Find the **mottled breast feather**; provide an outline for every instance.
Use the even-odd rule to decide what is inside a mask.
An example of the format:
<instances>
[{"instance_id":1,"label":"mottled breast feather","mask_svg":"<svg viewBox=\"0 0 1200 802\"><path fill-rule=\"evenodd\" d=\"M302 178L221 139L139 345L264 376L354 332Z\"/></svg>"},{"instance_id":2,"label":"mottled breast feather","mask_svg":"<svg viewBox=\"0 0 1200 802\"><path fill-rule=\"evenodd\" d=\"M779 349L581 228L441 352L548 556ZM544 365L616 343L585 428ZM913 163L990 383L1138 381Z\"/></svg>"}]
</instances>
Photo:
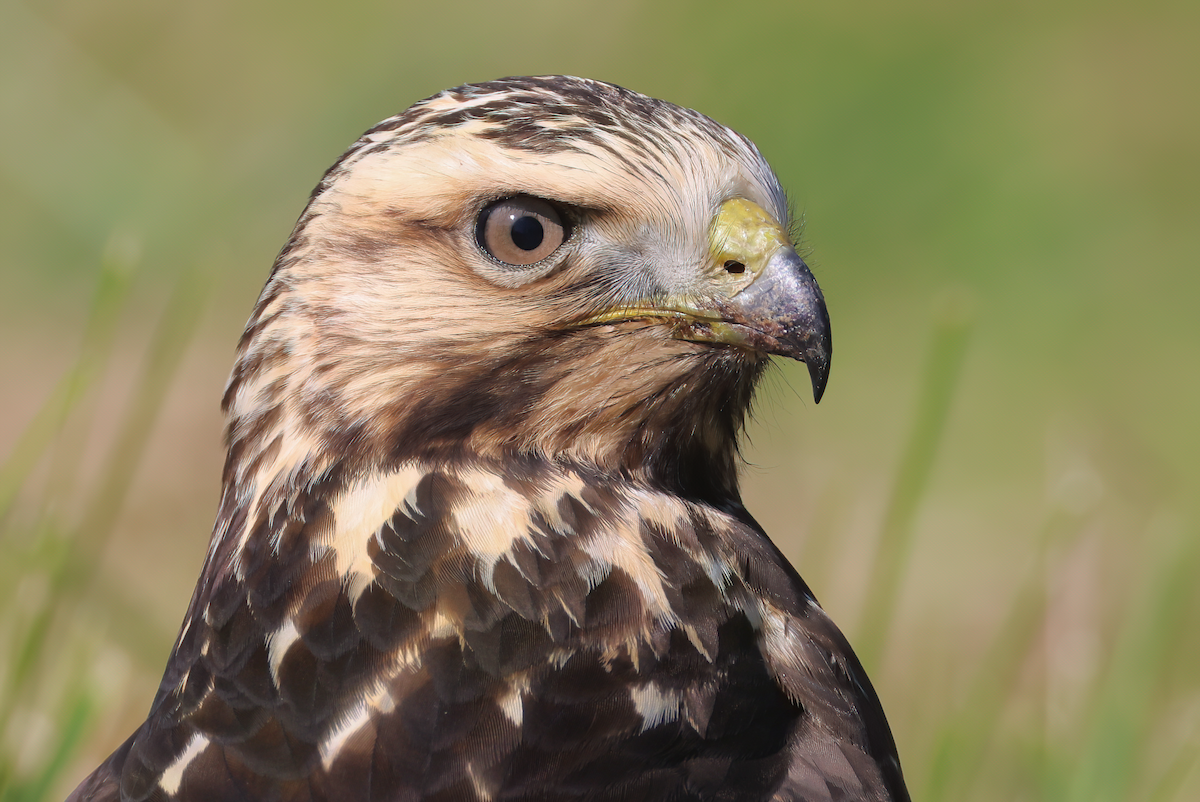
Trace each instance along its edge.
<instances>
[{"instance_id":1,"label":"mottled breast feather","mask_svg":"<svg viewBox=\"0 0 1200 802\"><path fill-rule=\"evenodd\" d=\"M908 800L895 747L879 701L852 650L793 569L743 507L738 490L737 436L767 355L677 325L676 310L702 308L707 286L733 282L710 257L712 220L730 198L753 205L781 231L788 225L782 189L752 143L701 114L596 81L556 76L508 79L447 90L370 129L324 176L279 260L246 330L226 395L228 455L222 500L203 571L147 721L71 795L73 800L537 800ZM557 262L528 278L487 260L471 231L485 204L521 192L559 203L571 233Z\"/></svg>"}]
</instances>

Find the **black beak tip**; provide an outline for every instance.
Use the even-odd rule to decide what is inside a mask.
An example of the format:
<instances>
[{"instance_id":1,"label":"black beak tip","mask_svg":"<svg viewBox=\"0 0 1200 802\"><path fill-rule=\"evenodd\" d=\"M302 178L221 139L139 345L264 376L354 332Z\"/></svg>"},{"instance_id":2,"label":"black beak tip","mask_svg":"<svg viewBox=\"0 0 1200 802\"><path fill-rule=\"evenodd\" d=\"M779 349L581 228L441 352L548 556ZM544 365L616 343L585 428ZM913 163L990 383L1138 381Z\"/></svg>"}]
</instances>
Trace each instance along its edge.
<instances>
[{"instance_id":1,"label":"black beak tip","mask_svg":"<svg viewBox=\"0 0 1200 802\"><path fill-rule=\"evenodd\" d=\"M804 361L808 370L813 390L814 402L819 404L824 394L829 378L832 354L832 335L828 312L822 295L814 280L811 284L815 298L806 317L806 325L801 327L802 335L798 357Z\"/></svg>"},{"instance_id":2,"label":"black beak tip","mask_svg":"<svg viewBox=\"0 0 1200 802\"><path fill-rule=\"evenodd\" d=\"M811 353L806 356L805 362L810 376L815 403L819 404L824 394L828 380L830 363L827 355Z\"/></svg>"}]
</instances>

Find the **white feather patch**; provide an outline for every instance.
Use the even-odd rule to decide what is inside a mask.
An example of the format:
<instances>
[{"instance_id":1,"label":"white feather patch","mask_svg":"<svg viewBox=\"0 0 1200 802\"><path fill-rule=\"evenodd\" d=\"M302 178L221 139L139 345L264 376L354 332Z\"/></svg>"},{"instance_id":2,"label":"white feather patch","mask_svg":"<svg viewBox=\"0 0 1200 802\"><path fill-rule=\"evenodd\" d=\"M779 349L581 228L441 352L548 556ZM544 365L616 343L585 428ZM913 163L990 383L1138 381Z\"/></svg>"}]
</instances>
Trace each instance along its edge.
<instances>
[{"instance_id":1,"label":"white feather patch","mask_svg":"<svg viewBox=\"0 0 1200 802\"><path fill-rule=\"evenodd\" d=\"M453 519L458 535L475 556L483 584L490 591L495 592L493 573L496 564L502 555L507 554L518 541L527 539L531 523L529 500L505 484L501 476L481 470L465 470L456 477L472 490L469 499L453 509Z\"/></svg>"},{"instance_id":2,"label":"white feather patch","mask_svg":"<svg viewBox=\"0 0 1200 802\"><path fill-rule=\"evenodd\" d=\"M336 760L342 748L349 739L371 720L373 713L387 715L395 710L395 701L386 682L379 682L376 688L357 703L326 736L318 746L324 768L327 772Z\"/></svg>"},{"instance_id":3,"label":"white feather patch","mask_svg":"<svg viewBox=\"0 0 1200 802\"><path fill-rule=\"evenodd\" d=\"M663 584L664 577L644 543L640 529L641 522L636 509L628 509L626 514L614 521L612 527L606 527L595 537L581 544L583 550L596 565L605 568L600 573L606 576L612 567L618 567L632 578L642 595L648 612L653 619L671 626L678 622L678 616L672 609Z\"/></svg>"},{"instance_id":4,"label":"white feather patch","mask_svg":"<svg viewBox=\"0 0 1200 802\"><path fill-rule=\"evenodd\" d=\"M274 683L278 688L279 682L278 672L283 659L287 651L295 641L299 639L299 633L294 621L290 617L274 632L267 636L268 658L269 670Z\"/></svg>"},{"instance_id":5,"label":"white feather patch","mask_svg":"<svg viewBox=\"0 0 1200 802\"><path fill-rule=\"evenodd\" d=\"M511 684L506 692L496 701L502 713L519 729L523 726L523 694L524 690L522 686L527 683Z\"/></svg>"},{"instance_id":6,"label":"white feather patch","mask_svg":"<svg viewBox=\"0 0 1200 802\"><path fill-rule=\"evenodd\" d=\"M629 690L630 696L636 710L642 719L642 732L664 723L675 721L680 717L682 702L682 694L660 689L656 683L648 683L641 686L632 686Z\"/></svg>"},{"instance_id":7,"label":"white feather patch","mask_svg":"<svg viewBox=\"0 0 1200 802\"><path fill-rule=\"evenodd\" d=\"M174 795L178 792L185 771L190 764L209 744L209 739L198 731L192 737L185 749L167 769L160 775L158 785L169 797Z\"/></svg>"},{"instance_id":8,"label":"white feather patch","mask_svg":"<svg viewBox=\"0 0 1200 802\"><path fill-rule=\"evenodd\" d=\"M341 492L333 506L334 529L329 547L334 550L336 570L343 583L352 606L377 573L369 553L368 544L380 529L407 501L410 496L415 499L415 488L426 473L412 465L406 465L397 471L384 474L371 474L360 479Z\"/></svg>"}]
</instances>

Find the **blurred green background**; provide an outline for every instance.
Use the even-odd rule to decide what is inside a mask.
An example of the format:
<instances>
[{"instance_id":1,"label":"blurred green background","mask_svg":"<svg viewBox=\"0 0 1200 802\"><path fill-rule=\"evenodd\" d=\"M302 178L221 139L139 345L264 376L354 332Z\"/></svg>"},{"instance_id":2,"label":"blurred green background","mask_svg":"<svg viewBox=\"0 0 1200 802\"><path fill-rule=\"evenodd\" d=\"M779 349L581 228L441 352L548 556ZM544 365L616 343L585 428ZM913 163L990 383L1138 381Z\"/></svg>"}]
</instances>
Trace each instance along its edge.
<instances>
[{"instance_id":1,"label":"blurred green background","mask_svg":"<svg viewBox=\"0 0 1200 802\"><path fill-rule=\"evenodd\" d=\"M916 800L1200 800L1200 40L1200 5L1193 2L758 2L292 3L3 0L0 6L0 382L0 800L61 798L143 719L200 567L220 488L220 395L240 331L273 259L321 172L369 125L447 86L513 74L569 72L607 80L702 111L753 138L776 168L804 219L804 250L829 300L837 344L830 387L820 408L811 403L802 366L782 366L765 382L749 437L746 500L861 651L887 709Z\"/></svg>"}]
</instances>

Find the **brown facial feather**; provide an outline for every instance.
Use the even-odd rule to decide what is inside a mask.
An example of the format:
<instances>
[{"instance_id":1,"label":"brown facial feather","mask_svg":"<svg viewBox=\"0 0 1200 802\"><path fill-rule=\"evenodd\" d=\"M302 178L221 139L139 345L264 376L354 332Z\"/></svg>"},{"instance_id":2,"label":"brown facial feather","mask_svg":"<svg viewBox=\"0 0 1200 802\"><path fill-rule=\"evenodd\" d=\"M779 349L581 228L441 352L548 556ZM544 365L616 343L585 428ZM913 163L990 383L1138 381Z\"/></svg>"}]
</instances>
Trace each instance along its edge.
<instances>
[{"instance_id":1,"label":"brown facial feather","mask_svg":"<svg viewBox=\"0 0 1200 802\"><path fill-rule=\"evenodd\" d=\"M224 402L229 421L224 493L205 567L151 713L143 727L75 792L74 799L907 800L892 739L877 699L850 648L795 573L742 507L737 488L736 438L765 358L746 349L685 341L654 315L581 324L601 311L713 295L709 228L722 202L744 197L787 226L782 191L753 144L701 115L598 82L558 77L511 79L447 91L373 128L325 175L284 250L249 322ZM489 259L474 239L474 223L488 202L521 193L560 205L572 233L548 261L518 270Z\"/></svg>"}]
</instances>

